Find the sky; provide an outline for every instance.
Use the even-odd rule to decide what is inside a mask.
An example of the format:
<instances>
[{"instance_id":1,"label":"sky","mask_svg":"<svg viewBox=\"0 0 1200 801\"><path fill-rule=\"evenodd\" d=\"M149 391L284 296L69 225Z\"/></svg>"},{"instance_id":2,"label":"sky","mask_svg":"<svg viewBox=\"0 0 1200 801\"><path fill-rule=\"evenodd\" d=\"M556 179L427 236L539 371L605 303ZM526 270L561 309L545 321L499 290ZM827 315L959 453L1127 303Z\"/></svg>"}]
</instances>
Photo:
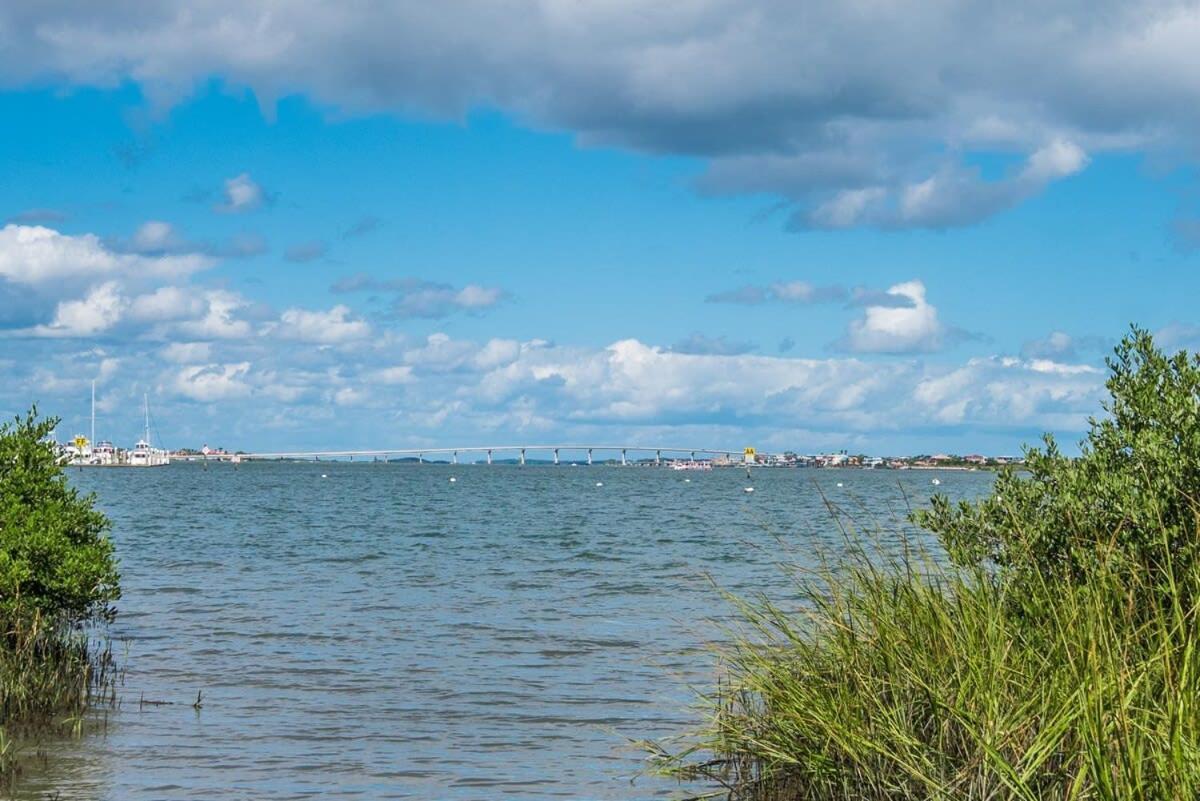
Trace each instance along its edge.
<instances>
[{"instance_id":1,"label":"sky","mask_svg":"<svg viewBox=\"0 0 1200 801\"><path fill-rule=\"evenodd\" d=\"M1155 332L1164 348L1200 348L1200 151L1200 7L1193 3L776 2L772 0L685 0L677 4L519 0L457 4L243 0L197 4L60 1L0 6L0 414L7 419L31 407L62 418L60 438L87 431L91 382L97 386L97 435L128 445L141 433L143 396L149 396L158 442L171 448L334 449L579 442L798 451L1012 453L1050 431L1070 447L1102 407L1105 357L1133 323Z\"/></svg>"}]
</instances>

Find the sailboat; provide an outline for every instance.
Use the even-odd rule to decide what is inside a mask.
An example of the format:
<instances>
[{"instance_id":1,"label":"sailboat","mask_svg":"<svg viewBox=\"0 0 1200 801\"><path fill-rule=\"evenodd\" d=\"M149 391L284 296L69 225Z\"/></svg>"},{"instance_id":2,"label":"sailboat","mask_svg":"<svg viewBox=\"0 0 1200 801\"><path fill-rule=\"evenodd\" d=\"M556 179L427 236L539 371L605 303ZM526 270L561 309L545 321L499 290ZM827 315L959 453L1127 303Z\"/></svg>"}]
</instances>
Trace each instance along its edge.
<instances>
[{"instance_id":1,"label":"sailboat","mask_svg":"<svg viewBox=\"0 0 1200 801\"><path fill-rule=\"evenodd\" d=\"M143 467L164 466L170 463L169 454L165 449L153 448L150 443L150 433L148 399L148 395L144 395L144 433L143 438L137 441L134 447L128 454L128 465L134 467Z\"/></svg>"},{"instance_id":2,"label":"sailboat","mask_svg":"<svg viewBox=\"0 0 1200 801\"><path fill-rule=\"evenodd\" d=\"M65 450L69 465L78 466L89 466L103 464L111 464L115 459L115 450L109 442L101 443L108 447L103 457L99 454L95 436L95 381L91 382L91 422L90 437L78 433L67 446Z\"/></svg>"}]
</instances>

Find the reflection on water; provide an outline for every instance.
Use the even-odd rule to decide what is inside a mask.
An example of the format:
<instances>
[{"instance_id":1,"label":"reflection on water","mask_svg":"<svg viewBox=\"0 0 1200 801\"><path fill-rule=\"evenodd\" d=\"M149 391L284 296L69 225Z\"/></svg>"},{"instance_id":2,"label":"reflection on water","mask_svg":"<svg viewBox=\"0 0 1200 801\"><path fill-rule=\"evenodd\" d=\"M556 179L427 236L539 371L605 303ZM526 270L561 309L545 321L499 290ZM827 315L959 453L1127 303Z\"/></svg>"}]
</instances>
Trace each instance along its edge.
<instances>
[{"instance_id":1,"label":"reflection on water","mask_svg":"<svg viewBox=\"0 0 1200 801\"><path fill-rule=\"evenodd\" d=\"M688 681L707 686L714 676L702 620L730 612L704 575L735 592L789 597L779 560L804 561L843 542L825 507L825 498L864 521L895 528L907 506L929 497L931 474L926 472L757 470L750 483L740 469L697 473L617 467L322 464L176 465L156 471L73 471L77 485L96 492L114 522L125 592L115 633L130 643L123 704L102 734L50 745L49 766L24 778L17 797L41 799L51 789L66 799L520 798L623 799L667 796L675 786L636 775L643 763L626 739L670 735L690 726ZM991 486L988 473L941 473L940 492L967 498ZM141 696L175 704L139 708ZM202 688L206 702L199 712L189 706Z\"/></svg>"}]
</instances>

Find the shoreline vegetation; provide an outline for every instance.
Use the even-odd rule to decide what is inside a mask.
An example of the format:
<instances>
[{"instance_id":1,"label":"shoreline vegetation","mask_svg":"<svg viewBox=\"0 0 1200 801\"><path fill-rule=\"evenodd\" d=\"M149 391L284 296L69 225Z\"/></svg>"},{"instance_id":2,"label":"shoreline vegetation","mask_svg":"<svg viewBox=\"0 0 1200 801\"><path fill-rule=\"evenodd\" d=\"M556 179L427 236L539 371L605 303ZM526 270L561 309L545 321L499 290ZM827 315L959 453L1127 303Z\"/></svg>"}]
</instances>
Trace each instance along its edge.
<instances>
[{"instance_id":1,"label":"shoreline vegetation","mask_svg":"<svg viewBox=\"0 0 1200 801\"><path fill-rule=\"evenodd\" d=\"M991 495L975 503L952 504L942 496L911 518L936 536L942 550L882 559L852 542L849 557L798 579L798 601L791 609L763 600L737 602L744 623L722 652L718 688L699 699L704 723L680 741L645 744L654 769L700 790L694 797L750 801L950 799L1188 799L1200 797L1200 358L1184 353L1165 356L1145 331L1134 328L1110 357L1105 416L1092 420L1078 458L1063 457L1051 436L1027 451L1023 474L1003 469Z\"/></svg>"},{"instance_id":2,"label":"shoreline vegetation","mask_svg":"<svg viewBox=\"0 0 1200 801\"><path fill-rule=\"evenodd\" d=\"M117 673L110 644L103 634L116 613L112 605L121 596L113 545L107 534L109 521L94 508L94 496L81 496L67 482L49 436L58 420L39 419L35 411L0 426L0 638L0 789L7 789L20 772L23 754L41 738L81 732L88 713L100 702L114 703Z\"/></svg>"}]
</instances>

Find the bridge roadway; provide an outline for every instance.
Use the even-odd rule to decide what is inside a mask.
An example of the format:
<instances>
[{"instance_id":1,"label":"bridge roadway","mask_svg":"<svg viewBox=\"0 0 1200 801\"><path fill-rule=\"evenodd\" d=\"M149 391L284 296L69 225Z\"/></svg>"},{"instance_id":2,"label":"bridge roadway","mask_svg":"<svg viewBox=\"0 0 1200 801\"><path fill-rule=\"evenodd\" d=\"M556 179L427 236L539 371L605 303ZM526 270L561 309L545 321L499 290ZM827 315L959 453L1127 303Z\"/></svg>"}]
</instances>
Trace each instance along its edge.
<instances>
[{"instance_id":1,"label":"bridge roadway","mask_svg":"<svg viewBox=\"0 0 1200 801\"><path fill-rule=\"evenodd\" d=\"M521 464L525 464L527 452L552 453L554 463L559 464L561 451L586 452L588 465L593 462L593 452L620 452L622 464L627 464L629 453L654 453L656 463L661 463L663 454L687 454L694 462L697 454L712 456L722 455L729 457L742 452L732 450L700 448L676 448L652 446L590 445L568 444L564 445L545 445L477 446L450 448L419 448L372 450L310 451L292 451L249 453L239 454L241 461L295 459L381 458L386 459L399 456L417 456L419 462L427 455L451 455L452 463L457 464L459 454L486 453L488 465L492 463L494 453L517 453ZM232 455L224 454L218 456L214 454L207 458L229 459Z\"/></svg>"}]
</instances>

